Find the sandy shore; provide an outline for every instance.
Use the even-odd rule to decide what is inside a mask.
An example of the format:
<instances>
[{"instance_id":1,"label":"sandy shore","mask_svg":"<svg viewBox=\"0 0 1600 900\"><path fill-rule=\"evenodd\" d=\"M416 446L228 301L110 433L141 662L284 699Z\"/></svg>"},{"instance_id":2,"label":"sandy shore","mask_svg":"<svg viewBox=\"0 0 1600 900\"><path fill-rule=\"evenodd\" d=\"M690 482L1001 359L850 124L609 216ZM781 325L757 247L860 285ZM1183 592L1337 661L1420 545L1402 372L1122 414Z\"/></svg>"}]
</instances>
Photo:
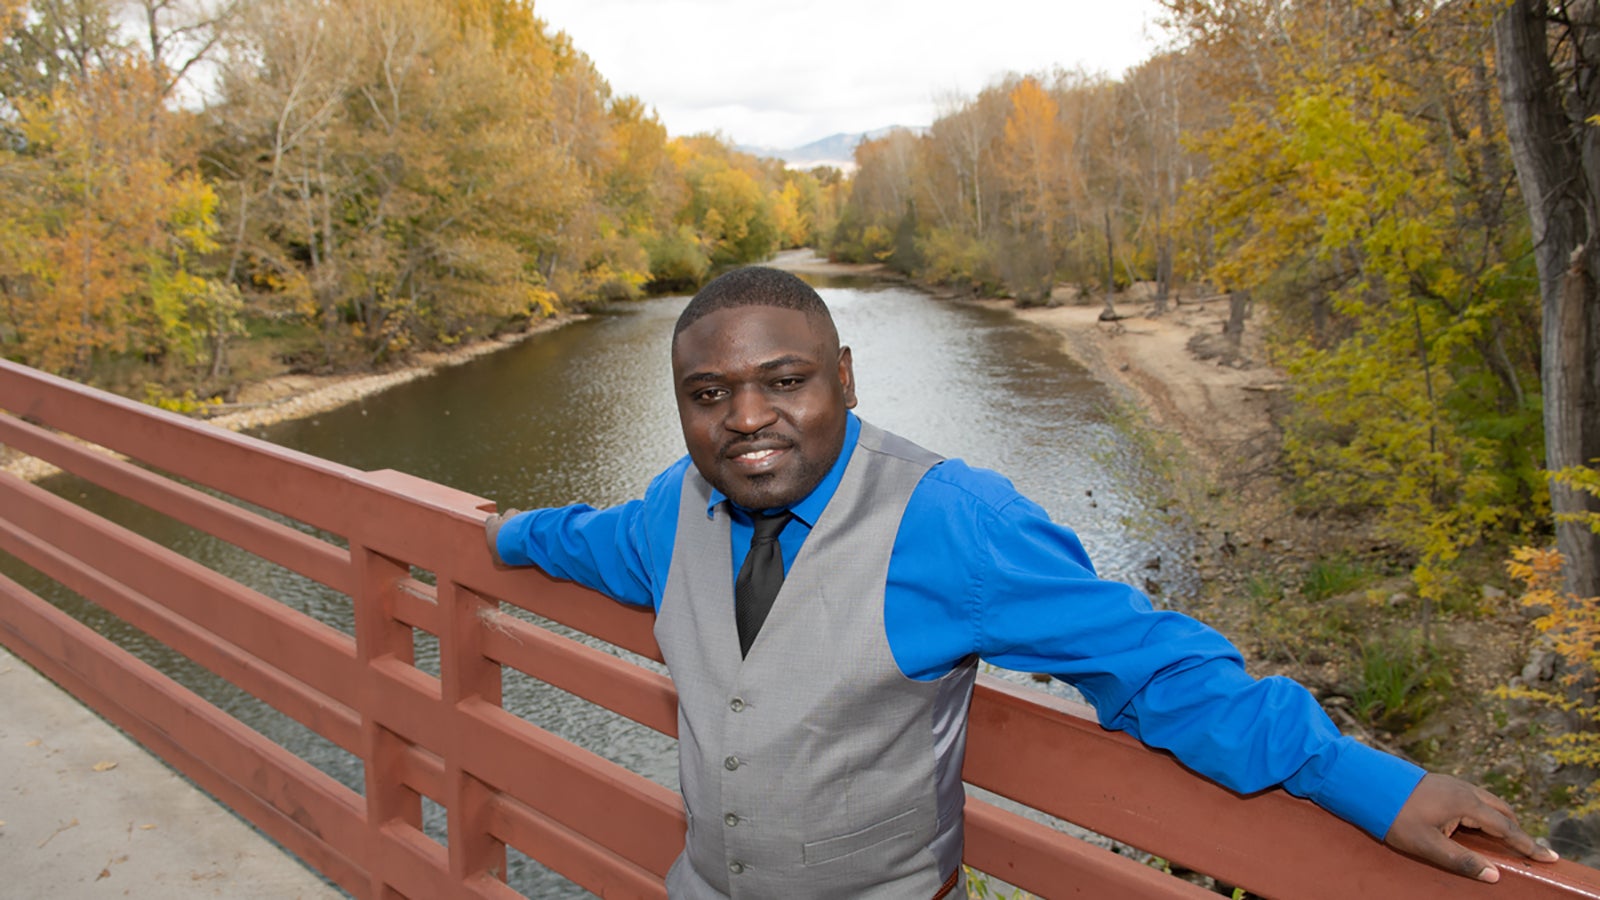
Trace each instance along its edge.
<instances>
[{"instance_id":1,"label":"sandy shore","mask_svg":"<svg viewBox=\"0 0 1600 900\"><path fill-rule=\"evenodd\" d=\"M1099 321L1103 305L1098 298L1053 307L1017 308L1011 300L960 297L951 300L1001 307L1024 319L1054 330L1060 337L1065 352L1147 417L1149 424L1176 437L1212 477L1236 473L1273 441L1271 405L1285 384L1283 374L1264 364L1258 324L1248 320L1235 363L1229 365L1195 351L1198 345L1219 344L1230 307L1226 296L1180 299L1161 316L1153 315L1153 296L1147 285L1114 297L1119 321ZM874 275L886 272L883 266L833 263L806 249L781 253L770 265L803 274L836 275Z\"/></svg>"},{"instance_id":2,"label":"sandy shore","mask_svg":"<svg viewBox=\"0 0 1600 900\"><path fill-rule=\"evenodd\" d=\"M1134 298L1117 298L1117 311L1126 318L1110 322L1099 321L1102 303L1014 310L1021 318L1044 325L1060 333L1065 351L1147 416L1151 425L1176 436L1197 459L1218 475L1233 470L1274 443L1271 407L1286 384L1283 374L1264 363L1256 326L1248 322L1237 360L1231 363L1202 356L1196 346L1220 346L1229 306L1226 296L1183 301L1158 316L1152 315L1153 301Z\"/></svg>"}]
</instances>

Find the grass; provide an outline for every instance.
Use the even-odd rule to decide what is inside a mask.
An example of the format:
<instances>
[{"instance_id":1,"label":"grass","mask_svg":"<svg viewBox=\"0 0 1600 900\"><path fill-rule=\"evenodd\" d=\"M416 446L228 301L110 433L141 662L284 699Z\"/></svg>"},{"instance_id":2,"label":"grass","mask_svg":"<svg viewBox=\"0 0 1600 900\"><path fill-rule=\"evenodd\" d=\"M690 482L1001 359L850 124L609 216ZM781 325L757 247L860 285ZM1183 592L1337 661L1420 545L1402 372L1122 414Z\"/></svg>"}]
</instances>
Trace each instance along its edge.
<instances>
[{"instance_id":1,"label":"grass","mask_svg":"<svg viewBox=\"0 0 1600 900\"><path fill-rule=\"evenodd\" d=\"M1398 734L1420 722L1445 702L1453 683L1448 659L1437 647L1424 643L1416 632L1408 630L1385 635L1362 644L1359 651L1359 682L1352 698L1356 714L1370 726Z\"/></svg>"},{"instance_id":2,"label":"grass","mask_svg":"<svg viewBox=\"0 0 1600 900\"><path fill-rule=\"evenodd\" d=\"M1357 590L1374 579L1377 575L1367 567L1346 557L1334 557L1317 559L1307 571L1301 586L1301 590L1306 599L1313 602L1319 602Z\"/></svg>"}]
</instances>

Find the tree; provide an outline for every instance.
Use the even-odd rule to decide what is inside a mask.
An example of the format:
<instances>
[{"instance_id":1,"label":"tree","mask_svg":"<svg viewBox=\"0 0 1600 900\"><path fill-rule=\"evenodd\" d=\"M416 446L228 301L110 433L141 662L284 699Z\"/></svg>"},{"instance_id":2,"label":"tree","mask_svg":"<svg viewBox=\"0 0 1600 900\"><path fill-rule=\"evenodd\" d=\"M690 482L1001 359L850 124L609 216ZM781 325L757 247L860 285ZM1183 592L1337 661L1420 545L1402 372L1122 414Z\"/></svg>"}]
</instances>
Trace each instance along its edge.
<instances>
[{"instance_id":1,"label":"tree","mask_svg":"<svg viewBox=\"0 0 1600 900\"><path fill-rule=\"evenodd\" d=\"M1056 227L1063 217L1067 184L1068 138L1060 120L1056 99L1033 78L1022 78L1009 93L1011 109L1004 123L998 165L1007 188L1011 230L1009 250L1012 291L1020 300L1041 303L1049 298L1055 279L1057 254Z\"/></svg>"},{"instance_id":2,"label":"tree","mask_svg":"<svg viewBox=\"0 0 1600 900\"><path fill-rule=\"evenodd\" d=\"M886 263L904 272L913 272L914 263L896 242L896 233L908 215L914 216L919 139L906 129L897 129L877 139L863 142L854 149L857 171L835 235L835 252L848 259Z\"/></svg>"},{"instance_id":3,"label":"tree","mask_svg":"<svg viewBox=\"0 0 1600 900\"><path fill-rule=\"evenodd\" d=\"M103 380L104 362L124 355L196 367L234 332L235 295L201 275L200 258L213 249L215 196L193 169L187 150L188 117L165 106L166 71L117 37L112 3L85 1L66 3L40 1L11 23L0 68L0 84L11 138L0 151L0 169L15 186L14 201L0 217L0 281L6 289L12 353L27 363L86 380Z\"/></svg>"},{"instance_id":4,"label":"tree","mask_svg":"<svg viewBox=\"0 0 1600 900\"><path fill-rule=\"evenodd\" d=\"M1215 83L1234 92L1230 121L1196 139L1212 164L1184 198L1191 219L1215 228L1213 279L1227 290L1246 290L1273 312L1275 350L1293 377L1296 410L1288 419L1285 447L1300 488L1322 504L1375 510L1392 539L1416 558L1415 576L1425 600L1449 594L1451 563L1466 547L1537 521L1542 489L1526 436L1538 413L1529 406L1537 348L1524 339L1534 306L1520 287L1520 228L1503 204L1511 178L1495 150L1502 139L1483 62L1490 22L1484 4L1358 1L1342 4L1215 0L1177 4L1198 18L1189 29L1219 72ZM1234 54L1228 67L1209 53Z\"/></svg>"},{"instance_id":5,"label":"tree","mask_svg":"<svg viewBox=\"0 0 1600 900\"><path fill-rule=\"evenodd\" d=\"M1494 37L1502 102L1512 157L1532 227L1542 309L1542 378L1546 466L1552 473L1592 466L1600 459L1600 237L1594 230L1600 214L1600 81L1594 66L1600 59L1600 7L1592 0L1547 2L1543 0L1509 0L1494 19ZM1600 596L1600 535L1584 520L1600 508L1600 498L1558 480L1550 485L1559 550L1566 560L1567 591L1580 597Z\"/></svg>"},{"instance_id":6,"label":"tree","mask_svg":"<svg viewBox=\"0 0 1600 900\"><path fill-rule=\"evenodd\" d=\"M1195 82L1196 61L1186 54L1168 53L1156 56L1128 73L1122 87L1123 101L1130 109L1131 143L1141 158L1133 177L1139 199L1136 205L1139 217L1135 235L1152 249L1157 292L1152 313L1164 314L1179 277L1178 252L1181 243L1195 244L1194 239L1180 233L1176 210L1183 186L1202 173L1204 160L1186 147L1188 135L1200 132L1219 117L1215 99Z\"/></svg>"}]
</instances>

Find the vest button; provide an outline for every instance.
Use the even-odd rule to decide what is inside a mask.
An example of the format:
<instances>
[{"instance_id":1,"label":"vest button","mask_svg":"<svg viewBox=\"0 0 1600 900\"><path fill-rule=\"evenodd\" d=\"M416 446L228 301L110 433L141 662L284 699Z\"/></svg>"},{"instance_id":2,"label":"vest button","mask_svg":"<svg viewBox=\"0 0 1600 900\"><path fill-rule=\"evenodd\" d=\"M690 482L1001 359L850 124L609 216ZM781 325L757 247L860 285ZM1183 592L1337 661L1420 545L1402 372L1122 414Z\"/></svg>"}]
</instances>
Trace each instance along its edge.
<instances>
[{"instance_id":1,"label":"vest button","mask_svg":"<svg viewBox=\"0 0 1600 900\"><path fill-rule=\"evenodd\" d=\"M735 756L730 755L725 759L724 764L725 768L730 771L738 770L741 761Z\"/></svg>"},{"instance_id":2,"label":"vest button","mask_svg":"<svg viewBox=\"0 0 1600 900\"><path fill-rule=\"evenodd\" d=\"M739 816L730 812L726 814L724 818L725 824L729 827L735 827L741 822Z\"/></svg>"},{"instance_id":3,"label":"vest button","mask_svg":"<svg viewBox=\"0 0 1600 900\"><path fill-rule=\"evenodd\" d=\"M730 872L735 875L742 874L745 868L743 864L737 861L730 862L728 867Z\"/></svg>"},{"instance_id":4,"label":"vest button","mask_svg":"<svg viewBox=\"0 0 1600 900\"><path fill-rule=\"evenodd\" d=\"M742 712L745 707L745 702L740 697L735 697L730 701L729 706L732 711L736 713Z\"/></svg>"}]
</instances>

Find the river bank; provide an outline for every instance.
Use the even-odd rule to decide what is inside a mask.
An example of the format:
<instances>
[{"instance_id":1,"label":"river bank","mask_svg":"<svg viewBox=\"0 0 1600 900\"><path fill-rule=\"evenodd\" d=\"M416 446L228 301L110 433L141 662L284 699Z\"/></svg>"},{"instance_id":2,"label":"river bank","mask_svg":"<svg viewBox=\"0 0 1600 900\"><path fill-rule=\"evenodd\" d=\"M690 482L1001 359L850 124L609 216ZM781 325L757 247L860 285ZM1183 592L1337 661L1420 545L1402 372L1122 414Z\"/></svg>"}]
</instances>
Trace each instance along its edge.
<instances>
[{"instance_id":1,"label":"river bank","mask_svg":"<svg viewBox=\"0 0 1600 900\"><path fill-rule=\"evenodd\" d=\"M524 330L500 335L448 351L418 354L404 366L384 372L328 375L284 374L245 386L240 392L236 402L205 418L213 424L234 431L248 430L324 412L455 365L513 346L534 335L546 332L584 317L568 314L532 322Z\"/></svg>"},{"instance_id":2,"label":"river bank","mask_svg":"<svg viewBox=\"0 0 1600 900\"><path fill-rule=\"evenodd\" d=\"M1064 351L1131 406L1144 412L1153 427L1176 440L1215 478L1238 474L1241 448L1264 447L1276 440L1271 407L1287 383L1282 374L1268 365L1257 328L1247 326L1235 361L1228 365L1195 349L1221 336L1228 314L1227 296L1179 297L1170 302L1167 314L1153 316L1154 295L1147 285L1140 285L1115 297L1120 319L1101 322L1102 303L1097 299L1048 307L1021 308L1008 299L976 297L923 287L948 300L1004 308L1016 316L1051 329L1060 337ZM835 263L806 250L782 251L769 265L804 275L894 277L884 266Z\"/></svg>"},{"instance_id":3,"label":"river bank","mask_svg":"<svg viewBox=\"0 0 1600 900\"><path fill-rule=\"evenodd\" d=\"M233 431L247 431L332 410L435 372L507 348L536 335L583 318L581 314L565 314L530 323L524 330L502 334L448 351L416 354L405 365L379 372L318 375L287 372L242 386L235 401L224 405L201 407L196 416L218 427ZM0 471L34 482L60 471L53 465L32 457L19 455L0 445Z\"/></svg>"}]
</instances>

